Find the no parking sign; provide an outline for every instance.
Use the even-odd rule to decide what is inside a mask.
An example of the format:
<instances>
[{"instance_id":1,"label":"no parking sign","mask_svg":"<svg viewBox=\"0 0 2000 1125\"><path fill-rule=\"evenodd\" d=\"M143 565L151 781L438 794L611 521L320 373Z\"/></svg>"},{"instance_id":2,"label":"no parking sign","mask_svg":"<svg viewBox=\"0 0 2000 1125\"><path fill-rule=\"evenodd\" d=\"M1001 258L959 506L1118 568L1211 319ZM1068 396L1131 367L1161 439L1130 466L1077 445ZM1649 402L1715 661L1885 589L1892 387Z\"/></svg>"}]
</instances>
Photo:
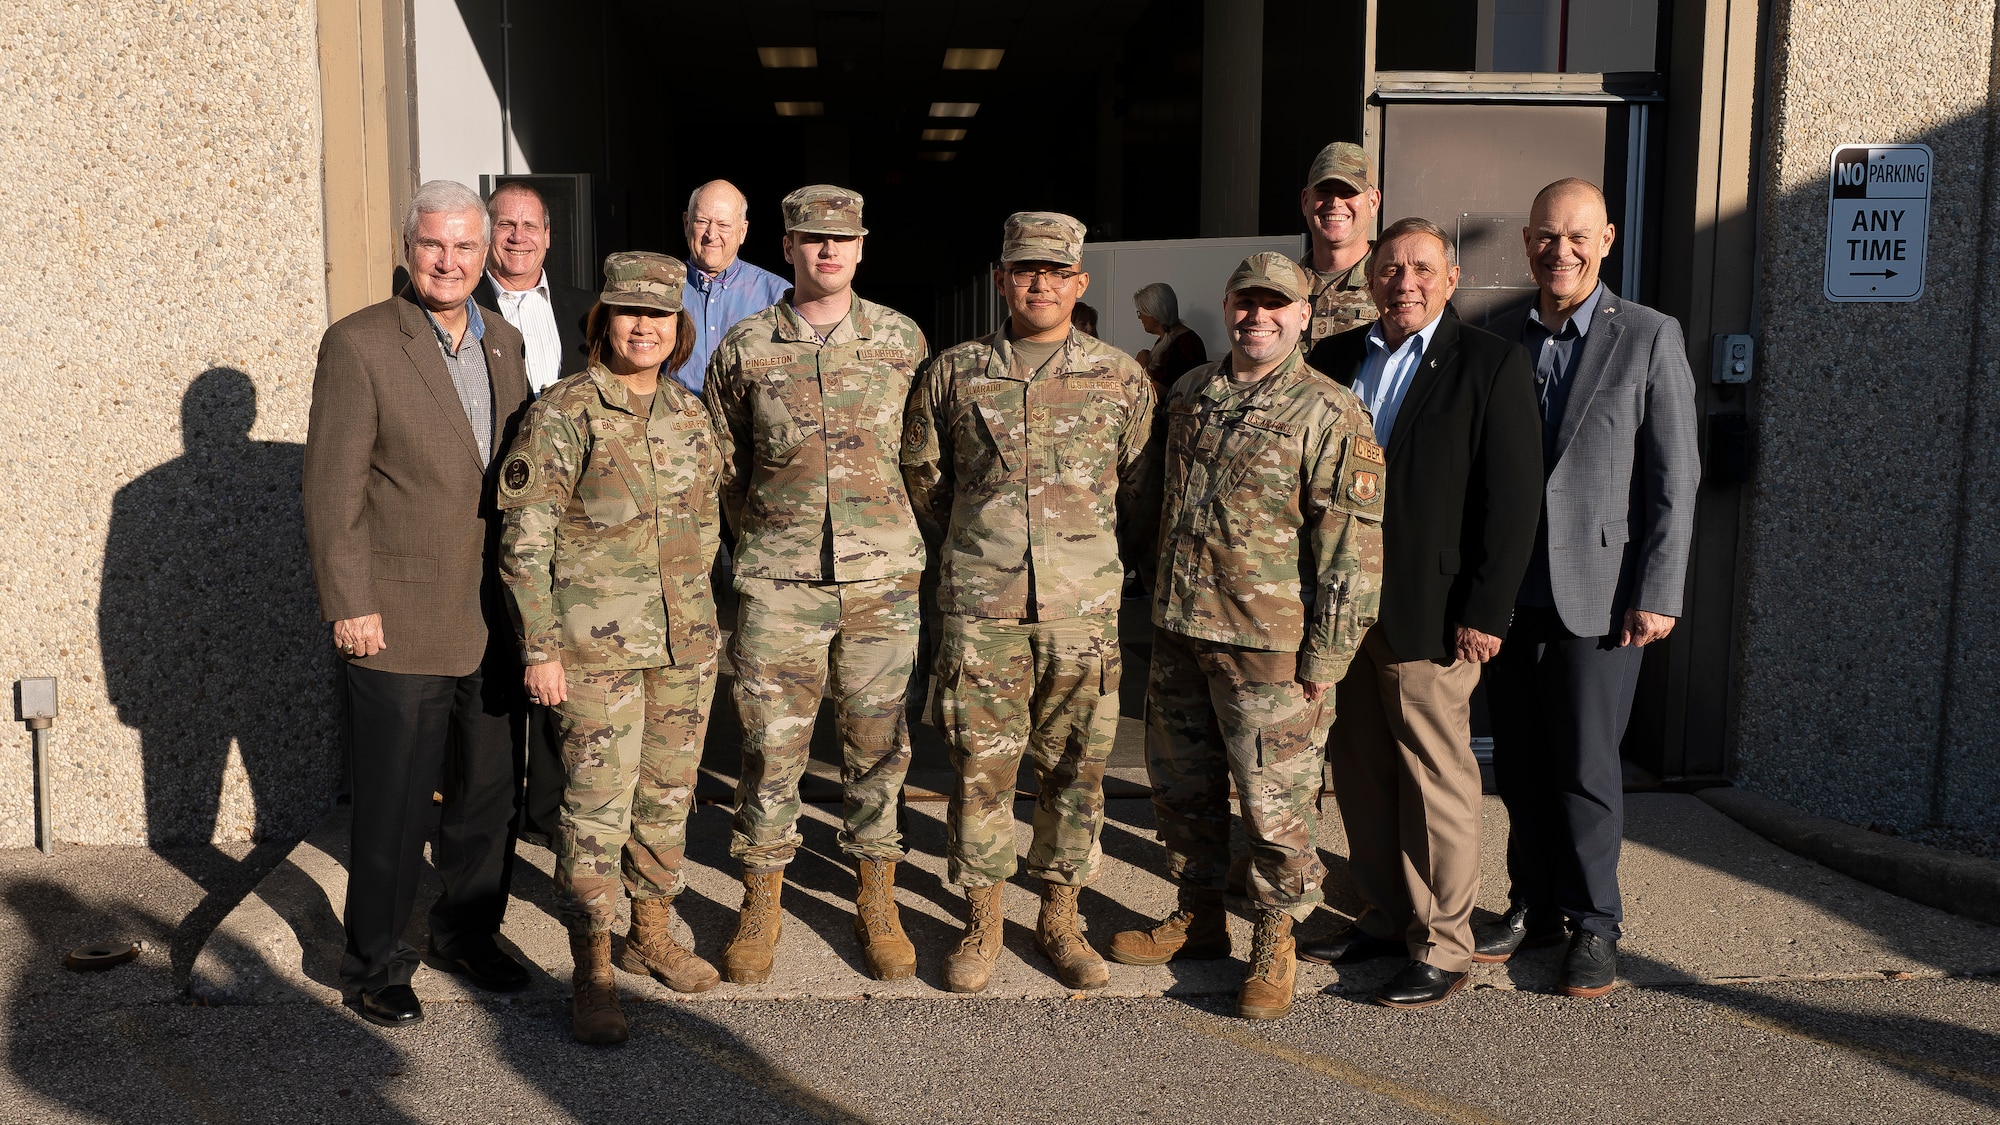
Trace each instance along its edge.
<instances>
[{"instance_id":1,"label":"no parking sign","mask_svg":"<svg viewBox=\"0 0 2000 1125\"><path fill-rule=\"evenodd\" d=\"M1839 146L1832 155L1825 283L1825 297L1836 302L1911 302L1922 294L1933 161L1931 149L1923 144L1856 145Z\"/></svg>"}]
</instances>

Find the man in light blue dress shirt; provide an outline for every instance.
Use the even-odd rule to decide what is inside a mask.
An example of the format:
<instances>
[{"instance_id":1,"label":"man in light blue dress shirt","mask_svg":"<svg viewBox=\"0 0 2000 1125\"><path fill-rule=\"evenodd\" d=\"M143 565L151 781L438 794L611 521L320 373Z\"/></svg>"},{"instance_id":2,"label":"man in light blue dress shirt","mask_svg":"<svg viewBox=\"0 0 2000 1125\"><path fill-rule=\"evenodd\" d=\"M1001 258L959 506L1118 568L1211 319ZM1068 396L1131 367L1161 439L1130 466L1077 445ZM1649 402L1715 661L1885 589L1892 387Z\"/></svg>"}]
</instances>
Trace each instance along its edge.
<instances>
[{"instance_id":1,"label":"man in light blue dress shirt","mask_svg":"<svg viewBox=\"0 0 2000 1125\"><path fill-rule=\"evenodd\" d=\"M1387 344L1380 321L1370 328L1366 337L1368 349L1362 370L1356 377L1352 388L1371 413L1377 442L1386 448L1400 408L1418 367L1442 318L1442 313L1404 339L1399 346L1392 348Z\"/></svg>"},{"instance_id":2,"label":"man in light blue dress shirt","mask_svg":"<svg viewBox=\"0 0 2000 1125\"><path fill-rule=\"evenodd\" d=\"M737 257L748 231L747 198L728 181L714 180L694 190L682 219L688 250L684 305L697 325L697 339L689 359L671 374L697 394L702 390L705 370L712 353L728 330L743 318L777 303L791 286L788 281Z\"/></svg>"}]
</instances>

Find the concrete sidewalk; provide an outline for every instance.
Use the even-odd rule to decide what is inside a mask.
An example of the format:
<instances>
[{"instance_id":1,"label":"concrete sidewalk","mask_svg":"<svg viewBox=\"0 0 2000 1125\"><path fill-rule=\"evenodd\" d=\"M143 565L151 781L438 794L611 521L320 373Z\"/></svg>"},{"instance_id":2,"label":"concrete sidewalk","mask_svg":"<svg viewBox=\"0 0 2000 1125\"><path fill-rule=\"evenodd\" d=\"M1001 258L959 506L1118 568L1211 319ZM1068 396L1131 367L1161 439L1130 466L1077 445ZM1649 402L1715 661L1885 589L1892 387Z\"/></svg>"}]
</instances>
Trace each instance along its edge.
<instances>
[{"instance_id":1,"label":"concrete sidewalk","mask_svg":"<svg viewBox=\"0 0 2000 1125\"><path fill-rule=\"evenodd\" d=\"M1795 856L1749 831L1692 795L1632 794L1630 798L1623 877L1629 919L1621 953L1625 979L1636 984L1803 981L1963 974L2000 971L2000 928L1920 906ZM808 843L788 872L786 922L773 982L760 986L728 985L694 997L679 996L650 980L619 975L630 998L707 1003L746 999L941 998L942 959L956 942L963 915L962 896L944 881L942 803L917 800L909 804L909 860L898 872L905 926L920 952L917 979L884 984L865 977L851 927L853 874L834 846L838 806L809 805L800 827ZM195 960L188 985L192 997L205 1004L336 1000L348 818L339 809L218 926ZM1173 900L1146 800L1109 800L1103 874L1081 900L1092 941L1102 949L1112 933L1166 913ZM728 810L706 804L691 819L689 891L680 899L683 937L713 961L731 933L741 890L726 855ZM567 994L567 939L554 915L551 853L523 845L504 935L535 967L538 993ZM1144 969L1115 965L1104 996L1209 995L1233 993L1244 967L1250 925L1235 902L1236 960ZM986 997L1051 998L1070 995L1031 946L1036 902L1031 880L1022 879L1007 894L1007 945ZM1476 968L1473 986L1544 991L1553 987L1560 949L1532 951L1508 965ZM1343 969L1302 965L1299 992L1372 992L1397 965L1384 961ZM1505 810L1488 797L1484 821L1484 908L1505 908ZM1345 916L1357 906L1346 893L1345 842L1337 817L1330 816L1321 833L1333 912ZM470 988L426 967L413 982L426 1001L472 998ZM422 948L425 911L437 885L427 876L408 940ZM1323 911L1304 930L1316 934L1343 921ZM1016 824L1023 855L1028 842L1025 822Z\"/></svg>"}]
</instances>

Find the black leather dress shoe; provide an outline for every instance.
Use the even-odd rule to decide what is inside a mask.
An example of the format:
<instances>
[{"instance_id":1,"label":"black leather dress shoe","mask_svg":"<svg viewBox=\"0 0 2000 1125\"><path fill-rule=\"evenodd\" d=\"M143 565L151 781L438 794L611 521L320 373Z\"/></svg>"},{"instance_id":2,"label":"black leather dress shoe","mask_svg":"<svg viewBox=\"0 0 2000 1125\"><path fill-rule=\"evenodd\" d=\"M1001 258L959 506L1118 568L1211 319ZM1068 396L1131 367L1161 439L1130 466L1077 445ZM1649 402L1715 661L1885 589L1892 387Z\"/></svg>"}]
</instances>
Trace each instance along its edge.
<instances>
[{"instance_id":1,"label":"black leather dress shoe","mask_svg":"<svg viewBox=\"0 0 2000 1125\"><path fill-rule=\"evenodd\" d=\"M1351 963L1388 956L1407 956L1408 948L1405 942L1376 937L1367 933L1356 925L1350 925L1324 938L1298 943L1295 953L1299 958L1320 964Z\"/></svg>"},{"instance_id":2,"label":"black leather dress shoe","mask_svg":"<svg viewBox=\"0 0 2000 1125\"><path fill-rule=\"evenodd\" d=\"M1412 960L1405 968L1397 973L1374 997L1379 1004L1395 1008L1421 1008L1441 1003L1463 986L1469 974L1462 972L1447 972L1420 961Z\"/></svg>"},{"instance_id":3,"label":"black leather dress shoe","mask_svg":"<svg viewBox=\"0 0 2000 1125\"><path fill-rule=\"evenodd\" d=\"M528 970L493 944L456 956L445 954L432 944L428 952L428 960L435 968L466 978L479 987L496 992L512 992L524 989L532 982Z\"/></svg>"},{"instance_id":4,"label":"black leather dress shoe","mask_svg":"<svg viewBox=\"0 0 2000 1125\"><path fill-rule=\"evenodd\" d=\"M364 1019L379 1026L398 1027L418 1023L424 1019L422 1005L409 985L391 985L376 989L360 990L352 1004Z\"/></svg>"},{"instance_id":5,"label":"black leather dress shoe","mask_svg":"<svg viewBox=\"0 0 2000 1125\"><path fill-rule=\"evenodd\" d=\"M1490 964L1505 963L1517 950L1557 944L1567 937L1566 926L1559 918L1552 923L1547 922L1524 904L1512 904L1507 913L1493 922L1474 927L1473 962Z\"/></svg>"},{"instance_id":6,"label":"black leather dress shoe","mask_svg":"<svg viewBox=\"0 0 2000 1125\"><path fill-rule=\"evenodd\" d=\"M1604 995L1616 987L1617 965L1615 940L1587 930L1579 930L1572 940L1565 956L1558 990L1562 995L1583 998L1596 998Z\"/></svg>"}]
</instances>

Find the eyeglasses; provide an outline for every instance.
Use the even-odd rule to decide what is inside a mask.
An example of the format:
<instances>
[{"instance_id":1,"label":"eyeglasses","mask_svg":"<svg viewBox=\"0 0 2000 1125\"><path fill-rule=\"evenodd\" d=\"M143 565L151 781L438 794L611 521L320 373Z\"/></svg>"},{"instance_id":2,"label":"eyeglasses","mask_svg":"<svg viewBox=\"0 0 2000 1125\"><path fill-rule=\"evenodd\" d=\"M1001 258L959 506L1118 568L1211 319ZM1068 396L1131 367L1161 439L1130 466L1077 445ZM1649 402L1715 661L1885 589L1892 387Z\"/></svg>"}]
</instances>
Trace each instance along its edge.
<instances>
[{"instance_id":1,"label":"eyeglasses","mask_svg":"<svg viewBox=\"0 0 2000 1125\"><path fill-rule=\"evenodd\" d=\"M1070 269L1052 269L1044 267L1021 267L1008 270L1006 275L1014 286L1024 288L1030 287L1038 278L1051 287L1061 287L1078 276L1079 271Z\"/></svg>"}]
</instances>

